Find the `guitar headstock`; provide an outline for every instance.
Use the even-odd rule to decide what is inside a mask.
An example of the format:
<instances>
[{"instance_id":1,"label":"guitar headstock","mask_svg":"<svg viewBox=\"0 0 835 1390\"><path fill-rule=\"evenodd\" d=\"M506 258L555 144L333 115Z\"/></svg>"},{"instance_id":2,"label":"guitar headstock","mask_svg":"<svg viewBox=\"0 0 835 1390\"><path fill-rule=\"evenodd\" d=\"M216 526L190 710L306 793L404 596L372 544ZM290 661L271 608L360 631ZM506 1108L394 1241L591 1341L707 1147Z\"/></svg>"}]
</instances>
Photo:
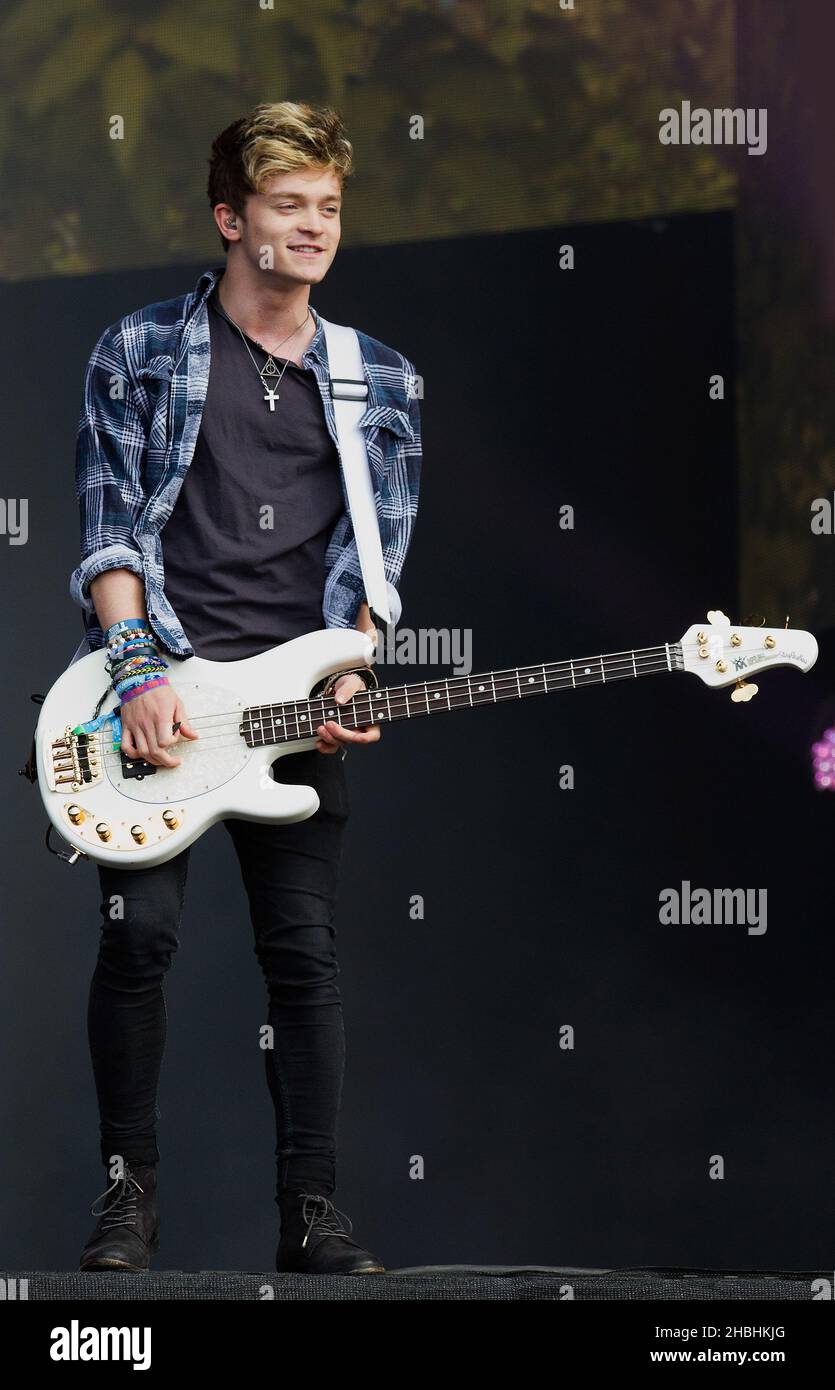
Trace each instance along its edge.
<instances>
[{"instance_id":1,"label":"guitar headstock","mask_svg":"<svg viewBox=\"0 0 835 1390\"><path fill-rule=\"evenodd\" d=\"M691 626L681 639L682 668L698 676L709 686L718 688L733 685L732 700L743 704L757 693L758 688L748 678L773 667L791 665L804 672L810 670L818 657L818 643L810 632L786 628L748 627L733 624L721 610L710 610L704 623Z\"/></svg>"}]
</instances>

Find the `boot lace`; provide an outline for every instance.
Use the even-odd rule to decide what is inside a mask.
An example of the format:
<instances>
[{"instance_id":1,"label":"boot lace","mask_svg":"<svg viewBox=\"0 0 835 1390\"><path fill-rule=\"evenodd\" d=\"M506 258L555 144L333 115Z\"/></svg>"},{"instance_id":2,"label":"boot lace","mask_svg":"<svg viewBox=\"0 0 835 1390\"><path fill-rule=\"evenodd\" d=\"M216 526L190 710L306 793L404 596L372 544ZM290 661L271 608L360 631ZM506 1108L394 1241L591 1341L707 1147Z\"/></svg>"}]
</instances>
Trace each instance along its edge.
<instances>
[{"instance_id":1,"label":"boot lace","mask_svg":"<svg viewBox=\"0 0 835 1390\"><path fill-rule=\"evenodd\" d=\"M307 1224L307 1229L302 1244L302 1249L306 1246L311 1233L331 1235L348 1240L352 1231L352 1223L346 1214L338 1210L330 1200L322 1194L298 1193L303 1198L302 1217ZM347 1222L347 1230L341 1225L341 1219Z\"/></svg>"},{"instance_id":2,"label":"boot lace","mask_svg":"<svg viewBox=\"0 0 835 1390\"><path fill-rule=\"evenodd\" d=\"M117 1178L106 1191L97 1198L90 1209L92 1215L105 1217L100 1224L102 1231L120 1226L134 1224L137 1214L137 1193L144 1193L143 1189L126 1164L121 1178ZM112 1203L108 1205L107 1198L116 1189L120 1189Z\"/></svg>"}]
</instances>

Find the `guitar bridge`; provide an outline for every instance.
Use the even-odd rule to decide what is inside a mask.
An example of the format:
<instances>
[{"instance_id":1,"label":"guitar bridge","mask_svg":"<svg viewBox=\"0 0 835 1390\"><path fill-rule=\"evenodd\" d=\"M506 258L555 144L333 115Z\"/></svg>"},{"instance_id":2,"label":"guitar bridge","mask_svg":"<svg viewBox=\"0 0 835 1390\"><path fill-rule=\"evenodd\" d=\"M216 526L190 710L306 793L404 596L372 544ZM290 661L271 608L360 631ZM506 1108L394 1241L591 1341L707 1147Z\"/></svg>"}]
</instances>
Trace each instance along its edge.
<instances>
[{"instance_id":1,"label":"guitar bridge","mask_svg":"<svg viewBox=\"0 0 835 1390\"><path fill-rule=\"evenodd\" d=\"M50 753L46 763L47 782L51 790L58 792L68 790L77 792L97 784L101 779L102 746L100 740L100 731L89 734L72 732L72 726L67 726L62 735L51 738Z\"/></svg>"}]
</instances>

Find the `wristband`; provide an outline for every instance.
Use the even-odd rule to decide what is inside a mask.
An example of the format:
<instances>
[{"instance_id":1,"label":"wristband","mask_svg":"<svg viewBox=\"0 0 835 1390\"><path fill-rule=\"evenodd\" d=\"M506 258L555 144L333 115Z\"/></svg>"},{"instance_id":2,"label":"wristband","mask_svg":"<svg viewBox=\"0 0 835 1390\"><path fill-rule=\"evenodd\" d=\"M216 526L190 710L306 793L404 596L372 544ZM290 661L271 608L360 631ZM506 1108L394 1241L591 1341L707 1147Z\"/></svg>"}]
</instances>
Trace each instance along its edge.
<instances>
[{"instance_id":1,"label":"wristband","mask_svg":"<svg viewBox=\"0 0 835 1390\"><path fill-rule=\"evenodd\" d=\"M139 617L119 620L108 626L104 634L104 641L108 642L126 631L132 630L153 631L147 618Z\"/></svg>"}]
</instances>

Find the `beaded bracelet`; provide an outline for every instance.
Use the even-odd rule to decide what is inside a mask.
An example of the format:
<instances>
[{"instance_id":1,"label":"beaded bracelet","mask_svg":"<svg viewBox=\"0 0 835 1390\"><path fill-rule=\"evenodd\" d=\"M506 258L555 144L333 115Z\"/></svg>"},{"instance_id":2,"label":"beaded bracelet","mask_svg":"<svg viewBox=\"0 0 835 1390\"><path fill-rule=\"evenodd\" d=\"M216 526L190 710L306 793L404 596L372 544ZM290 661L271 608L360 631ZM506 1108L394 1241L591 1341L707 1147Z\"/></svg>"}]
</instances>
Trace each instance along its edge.
<instances>
[{"instance_id":1,"label":"beaded bracelet","mask_svg":"<svg viewBox=\"0 0 835 1390\"><path fill-rule=\"evenodd\" d=\"M128 642L139 639L156 642L155 634L147 619L128 619L118 621L108 627L104 635L104 643L111 651Z\"/></svg>"},{"instance_id":2,"label":"beaded bracelet","mask_svg":"<svg viewBox=\"0 0 835 1390\"><path fill-rule=\"evenodd\" d=\"M145 640L140 641L136 640L109 650L109 659L114 662L121 660L130 655L139 654L148 651L156 651L157 647L156 643Z\"/></svg>"},{"instance_id":3,"label":"beaded bracelet","mask_svg":"<svg viewBox=\"0 0 835 1390\"><path fill-rule=\"evenodd\" d=\"M110 635L129 628L139 627L143 627L147 630L150 629L150 624L147 618L143 617L137 617L114 621L109 627L104 634L105 640L109 640Z\"/></svg>"}]
</instances>

